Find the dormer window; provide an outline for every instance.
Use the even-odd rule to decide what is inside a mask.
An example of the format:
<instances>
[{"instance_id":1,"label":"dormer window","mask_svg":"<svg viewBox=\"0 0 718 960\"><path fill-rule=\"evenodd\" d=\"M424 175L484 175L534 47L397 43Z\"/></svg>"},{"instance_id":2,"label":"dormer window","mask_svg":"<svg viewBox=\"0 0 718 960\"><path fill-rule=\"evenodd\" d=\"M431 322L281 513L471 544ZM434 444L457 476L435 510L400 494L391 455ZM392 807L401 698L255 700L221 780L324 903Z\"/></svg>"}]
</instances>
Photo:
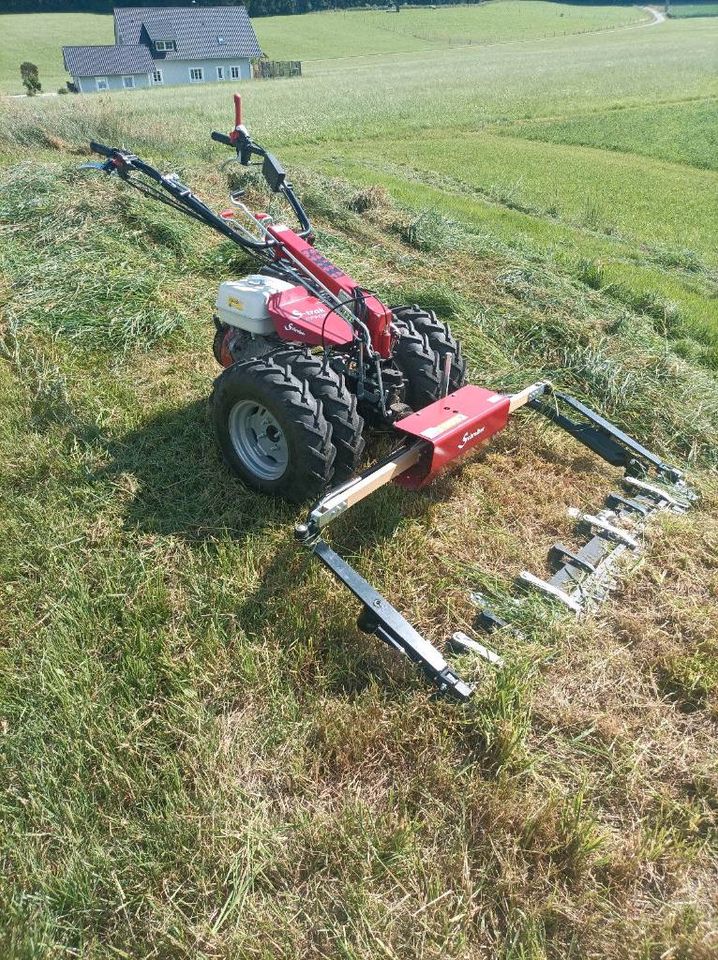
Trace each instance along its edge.
<instances>
[{"instance_id":1,"label":"dormer window","mask_svg":"<svg viewBox=\"0 0 718 960\"><path fill-rule=\"evenodd\" d=\"M155 50L158 52L174 51L176 49L176 45L174 41L162 40L156 40L154 43Z\"/></svg>"}]
</instances>

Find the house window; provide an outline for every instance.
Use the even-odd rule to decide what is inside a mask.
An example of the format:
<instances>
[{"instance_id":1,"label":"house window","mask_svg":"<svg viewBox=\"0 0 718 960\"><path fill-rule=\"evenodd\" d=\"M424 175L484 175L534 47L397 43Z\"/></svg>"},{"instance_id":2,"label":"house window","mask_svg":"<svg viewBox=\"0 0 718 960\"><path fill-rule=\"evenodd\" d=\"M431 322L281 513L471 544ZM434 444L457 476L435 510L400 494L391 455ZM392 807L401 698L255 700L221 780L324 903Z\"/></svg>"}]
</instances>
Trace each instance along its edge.
<instances>
[{"instance_id":1,"label":"house window","mask_svg":"<svg viewBox=\"0 0 718 960\"><path fill-rule=\"evenodd\" d=\"M134 76L123 76L122 80L124 89L131 89L135 87L135 80Z\"/></svg>"},{"instance_id":2,"label":"house window","mask_svg":"<svg viewBox=\"0 0 718 960\"><path fill-rule=\"evenodd\" d=\"M163 77L162 70L156 68L151 75L152 83L158 85L163 83Z\"/></svg>"},{"instance_id":3,"label":"house window","mask_svg":"<svg viewBox=\"0 0 718 960\"><path fill-rule=\"evenodd\" d=\"M216 70L217 74L217 81L221 81L225 79L225 68L222 66L217 66Z\"/></svg>"},{"instance_id":4,"label":"house window","mask_svg":"<svg viewBox=\"0 0 718 960\"><path fill-rule=\"evenodd\" d=\"M204 72L203 68L190 68L189 72L189 76L190 82L204 82Z\"/></svg>"},{"instance_id":5,"label":"house window","mask_svg":"<svg viewBox=\"0 0 718 960\"><path fill-rule=\"evenodd\" d=\"M108 90L109 86L107 77L96 77L95 80L97 90L100 91Z\"/></svg>"},{"instance_id":6,"label":"house window","mask_svg":"<svg viewBox=\"0 0 718 960\"><path fill-rule=\"evenodd\" d=\"M236 80L240 79L241 74L240 67L236 65L230 66L230 77L232 80Z\"/></svg>"},{"instance_id":7,"label":"house window","mask_svg":"<svg viewBox=\"0 0 718 960\"><path fill-rule=\"evenodd\" d=\"M158 40L154 42L155 50L159 52L172 51L176 49L176 45L174 41Z\"/></svg>"}]
</instances>

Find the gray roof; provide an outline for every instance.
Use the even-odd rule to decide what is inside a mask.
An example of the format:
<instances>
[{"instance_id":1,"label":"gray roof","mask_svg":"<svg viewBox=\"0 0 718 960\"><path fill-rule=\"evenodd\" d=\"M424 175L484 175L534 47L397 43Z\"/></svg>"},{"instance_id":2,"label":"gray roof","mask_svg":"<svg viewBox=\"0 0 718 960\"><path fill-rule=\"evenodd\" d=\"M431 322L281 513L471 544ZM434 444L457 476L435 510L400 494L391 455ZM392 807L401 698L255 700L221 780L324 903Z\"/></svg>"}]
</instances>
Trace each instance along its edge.
<instances>
[{"instance_id":1,"label":"gray roof","mask_svg":"<svg viewBox=\"0 0 718 960\"><path fill-rule=\"evenodd\" d=\"M176 34L174 26L170 20L158 18L151 18L145 25L148 35L152 41L159 40L176 40Z\"/></svg>"},{"instance_id":2,"label":"gray roof","mask_svg":"<svg viewBox=\"0 0 718 960\"><path fill-rule=\"evenodd\" d=\"M177 49L156 56L156 59L181 60L224 58L253 58L261 55L261 49L245 8L241 6L208 7L192 6L188 7L140 7L118 8L114 10L116 42L121 45L136 45L140 42L143 25L147 34L154 39L165 39L164 31L170 23Z\"/></svg>"},{"instance_id":3,"label":"gray roof","mask_svg":"<svg viewBox=\"0 0 718 960\"><path fill-rule=\"evenodd\" d=\"M62 48L65 68L72 77L90 77L99 76L145 74L155 70L155 65L147 47L139 44L122 46L66 46Z\"/></svg>"}]
</instances>

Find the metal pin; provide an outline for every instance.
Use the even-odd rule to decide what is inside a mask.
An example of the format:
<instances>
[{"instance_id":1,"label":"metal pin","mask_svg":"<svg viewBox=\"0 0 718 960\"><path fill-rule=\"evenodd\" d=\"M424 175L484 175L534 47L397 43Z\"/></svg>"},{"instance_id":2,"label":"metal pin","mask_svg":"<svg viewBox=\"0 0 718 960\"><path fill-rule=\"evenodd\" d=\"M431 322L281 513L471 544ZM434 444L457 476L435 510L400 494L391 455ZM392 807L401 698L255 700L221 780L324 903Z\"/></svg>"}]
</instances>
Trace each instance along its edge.
<instances>
[{"instance_id":1,"label":"metal pin","mask_svg":"<svg viewBox=\"0 0 718 960\"><path fill-rule=\"evenodd\" d=\"M441 396L444 397L448 395L449 390L451 366L453 358L453 353L449 350L444 357L444 364L442 378L442 383Z\"/></svg>"},{"instance_id":2,"label":"metal pin","mask_svg":"<svg viewBox=\"0 0 718 960\"><path fill-rule=\"evenodd\" d=\"M469 637L461 631L457 631L452 636L450 640L451 644L465 650L469 650L476 653L488 662L498 667L502 667L506 664L501 657L493 651Z\"/></svg>"},{"instance_id":3,"label":"metal pin","mask_svg":"<svg viewBox=\"0 0 718 960\"><path fill-rule=\"evenodd\" d=\"M596 516L584 513L578 509L571 507L567 512L570 517L584 522L601 531L611 538L619 541L634 549L638 549L640 545L636 539L625 531Z\"/></svg>"},{"instance_id":4,"label":"metal pin","mask_svg":"<svg viewBox=\"0 0 718 960\"><path fill-rule=\"evenodd\" d=\"M565 591L557 587L550 583L539 578L527 571L524 571L519 574L519 580L552 597L558 600L574 613L580 615L583 611L582 604Z\"/></svg>"}]
</instances>

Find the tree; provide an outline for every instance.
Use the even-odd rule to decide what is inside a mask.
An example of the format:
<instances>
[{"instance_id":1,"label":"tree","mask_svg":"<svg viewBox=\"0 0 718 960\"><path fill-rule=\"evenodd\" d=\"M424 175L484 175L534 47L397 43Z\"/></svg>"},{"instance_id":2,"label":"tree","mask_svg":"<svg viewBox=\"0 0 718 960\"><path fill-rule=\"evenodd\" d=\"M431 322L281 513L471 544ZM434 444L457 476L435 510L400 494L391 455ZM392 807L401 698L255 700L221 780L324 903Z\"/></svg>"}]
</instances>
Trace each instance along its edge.
<instances>
[{"instance_id":1,"label":"tree","mask_svg":"<svg viewBox=\"0 0 718 960\"><path fill-rule=\"evenodd\" d=\"M20 71L22 82L25 87L28 96L33 96L41 91L42 87L39 78L38 68L35 64L25 61L20 66Z\"/></svg>"}]
</instances>

